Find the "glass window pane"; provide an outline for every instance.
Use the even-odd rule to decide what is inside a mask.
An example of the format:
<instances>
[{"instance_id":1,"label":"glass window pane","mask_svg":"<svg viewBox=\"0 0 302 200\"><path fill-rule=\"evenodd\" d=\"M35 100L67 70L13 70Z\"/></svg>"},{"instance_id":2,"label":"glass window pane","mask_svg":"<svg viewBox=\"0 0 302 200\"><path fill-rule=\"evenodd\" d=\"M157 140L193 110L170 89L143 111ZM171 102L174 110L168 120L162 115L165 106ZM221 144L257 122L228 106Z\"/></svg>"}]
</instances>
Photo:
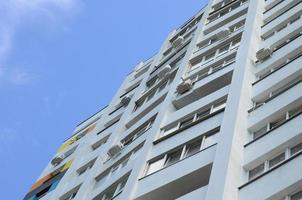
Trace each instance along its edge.
<instances>
[{"instance_id":1,"label":"glass window pane","mask_svg":"<svg viewBox=\"0 0 302 200\"><path fill-rule=\"evenodd\" d=\"M97 180L95 188L96 187L97 187L101 185L107 180L108 174L107 172L106 174L104 174L99 178Z\"/></svg>"},{"instance_id":2,"label":"glass window pane","mask_svg":"<svg viewBox=\"0 0 302 200\"><path fill-rule=\"evenodd\" d=\"M226 53L227 52L229 48L229 44L225 46L220 48L218 52L219 54Z\"/></svg>"},{"instance_id":3,"label":"glass window pane","mask_svg":"<svg viewBox=\"0 0 302 200\"><path fill-rule=\"evenodd\" d=\"M275 166L279 163L283 161L284 159L285 161L285 153L283 153L279 155L269 161L269 168L271 168Z\"/></svg>"},{"instance_id":4,"label":"glass window pane","mask_svg":"<svg viewBox=\"0 0 302 200\"><path fill-rule=\"evenodd\" d=\"M178 128L178 124L177 124L173 126L164 130L163 136L167 135L177 130Z\"/></svg>"},{"instance_id":5,"label":"glass window pane","mask_svg":"<svg viewBox=\"0 0 302 200\"><path fill-rule=\"evenodd\" d=\"M290 200L302 200L302 191L299 192L295 194L290 197Z\"/></svg>"},{"instance_id":6,"label":"glass window pane","mask_svg":"<svg viewBox=\"0 0 302 200\"><path fill-rule=\"evenodd\" d=\"M215 112L224 108L225 108L226 104L226 99L222 99L224 100L221 100L218 102L214 104L214 108L213 108L212 112Z\"/></svg>"},{"instance_id":7,"label":"glass window pane","mask_svg":"<svg viewBox=\"0 0 302 200\"><path fill-rule=\"evenodd\" d=\"M205 61L209 60L210 59L214 58L215 54L215 52L213 52L205 56Z\"/></svg>"},{"instance_id":8,"label":"glass window pane","mask_svg":"<svg viewBox=\"0 0 302 200\"><path fill-rule=\"evenodd\" d=\"M201 119L204 118L210 114L210 108L207 109L202 111L197 114L197 119Z\"/></svg>"},{"instance_id":9,"label":"glass window pane","mask_svg":"<svg viewBox=\"0 0 302 200\"><path fill-rule=\"evenodd\" d=\"M265 124L265 126L261 128L253 133L253 139L255 139L263 135L267 132L267 127Z\"/></svg>"},{"instance_id":10,"label":"glass window pane","mask_svg":"<svg viewBox=\"0 0 302 200\"><path fill-rule=\"evenodd\" d=\"M302 149L302 143L299 144L295 146L290 149L291 155L293 155L301 151Z\"/></svg>"},{"instance_id":11,"label":"glass window pane","mask_svg":"<svg viewBox=\"0 0 302 200\"><path fill-rule=\"evenodd\" d=\"M114 196L114 194L115 190L113 188L111 189L104 194L105 198L103 199L107 199L105 200L110 199Z\"/></svg>"},{"instance_id":12,"label":"glass window pane","mask_svg":"<svg viewBox=\"0 0 302 200\"><path fill-rule=\"evenodd\" d=\"M165 163L165 165L166 167L171 165L175 163L180 160L181 155L182 151L182 149L180 149L167 155L167 159Z\"/></svg>"},{"instance_id":13,"label":"glass window pane","mask_svg":"<svg viewBox=\"0 0 302 200\"><path fill-rule=\"evenodd\" d=\"M289 112L289 116L292 117L301 113L302 111L302 106L300 106L290 111Z\"/></svg>"},{"instance_id":14,"label":"glass window pane","mask_svg":"<svg viewBox=\"0 0 302 200\"><path fill-rule=\"evenodd\" d=\"M153 90L147 97L146 103L147 102L154 97L154 96L156 92L156 90Z\"/></svg>"},{"instance_id":15,"label":"glass window pane","mask_svg":"<svg viewBox=\"0 0 302 200\"><path fill-rule=\"evenodd\" d=\"M249 180L250 180L258 176L264 172L264 163L260 165L253 169L249 171Z\"/></svg>"},{"instance_id":16,"label":"glass window pane","mask_svg":"<svg viewBox=\"0 0 302 200\"><path fill-rule=\"evenodd\" d=\"M185 157L191 156L192 155L200 151L202 140L202 139L199 140L194 142L190 144L186 145L186 152Z\"/></svg>"},{"instance_id":17,"label":"glass window pane","mask_svg":"<svg viewBox=\"0 0 302 200\"><path fill-rule=\"evenodd\" d=\"M121 164L121 168L125 167L127 164L129 160L129 158L126 158Z\"/></svg>"},{"instance_id":18,"label":"glass window pane","mask_svg":"<svg viewBox=\"0 0 302 200\"><path fill-rule=\"evenodd\" d=\"M207 136L206 137L204 141L203 148L204 149L216 143L217 143L217 139L218 133L214 133L214 134Z\"/></svg>"},{"instance_id":19,"label":"glass window pane","mask_svg":"<svg viewBox=\"0 0 302 200\"><path fill-rule=\"evenodd\" d=\"M239 38L233 41L232 42L232 47L240 46L239 45L241 41L241 38Z\"/></svg>"},{"instance_id":20,"label":"glass window pane","mask_svg":"<svg viewBox=\"0 0 302 200\"><path fill-rule=\"evenodd\" d=\"M111 175L115 174L117 171L119 167L119 165L115 166L111 169Z\"/></svg>"},{"instance_id":21,"label":"glass window pane","mask_svg":"<svg viewBox=\"0 0 302 200\"><path fill-rule=\"evenodd\" d=\"M127 182L127 178L126 180L123 180L119 185L117 188L116 192L115 193L116 196L118 193L122 192L122 191L125 186Z\"/></svg>"},{"instance_id":22,"label":"glass window pane","mask_svg":"<svg viewBox=\"0 0 302 200\"><path fill-rule=\"evenodd\" d=\"M277 119L270 123L270 129L276 128L277 127L283 123L285 120L286 122L286 115L285 114L281 116Z\"/></svg>"},{"instance_id":23,"label":"glass window pane","mask_svg":"<svg viewBox=\"0 0 302 200\"><path fill-rule=\"evenodd\" d=\"M154 161L150 163L149 162L148 172L147 170L147 175L157 171L161 169L164 165L164 157L163 157L158 160Z\"/></svg>"},{"instance_id":24,"label":"glass window pane","mask_svg":"<svg viewBox=\"0 0 302 200\"><path fill-rule=\"evenodd\" d=\"M168 81L166 81L159 87L158 92L162 91L167 85L168 83Z\"/></svg>"},{"instance_id":25,"label":"glass window pane","mask_svg":"<svg viewBox=\"0 0 302 200\"><path fill-rule=\"evenodd\" d=\"M184 127L192 123L194 118L192 117L188 119L181 122L180 124L180 128Z\"/></svg>"}]
</instances>

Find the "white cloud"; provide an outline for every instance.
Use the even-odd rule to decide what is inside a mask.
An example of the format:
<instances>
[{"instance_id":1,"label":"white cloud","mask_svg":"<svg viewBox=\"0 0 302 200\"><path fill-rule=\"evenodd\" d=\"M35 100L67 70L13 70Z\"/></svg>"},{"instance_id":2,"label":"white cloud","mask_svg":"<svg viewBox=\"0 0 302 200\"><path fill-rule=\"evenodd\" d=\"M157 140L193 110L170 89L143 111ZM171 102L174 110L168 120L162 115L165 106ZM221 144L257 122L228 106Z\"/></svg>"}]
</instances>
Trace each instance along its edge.
<instances>
[{"instance_id":1,"label":"white cloud","mask_svg":"<svg viewBox=\"0 0 302 200\"><path fill-rule=\"evenodd\" d=\"M28 83L33 79L33 75L32 75L25 71L20 69L12 69L8 75L8 80L9 82L14 84L17 85L24 85Z\"/></svg>"},{"instance_id":2,"label":"white cloud","mask_svg":"<svg viewBox=\"0 0 302 200\"><path fill-rule=\"evenodd\" d=\"M26 27L28 24L31 27L37 26L42 30L53 27L62 26L62 21L71 17L77 12L82 0L0 0L0 78L6 75L6 72L10 70L9 66L5 66L5 61L10 57L13 50L14 44L14 39L20 27ZM17 75L16 79L24 78L25 72L20 73L15 75Z\"/></svg>"}]
</instances>

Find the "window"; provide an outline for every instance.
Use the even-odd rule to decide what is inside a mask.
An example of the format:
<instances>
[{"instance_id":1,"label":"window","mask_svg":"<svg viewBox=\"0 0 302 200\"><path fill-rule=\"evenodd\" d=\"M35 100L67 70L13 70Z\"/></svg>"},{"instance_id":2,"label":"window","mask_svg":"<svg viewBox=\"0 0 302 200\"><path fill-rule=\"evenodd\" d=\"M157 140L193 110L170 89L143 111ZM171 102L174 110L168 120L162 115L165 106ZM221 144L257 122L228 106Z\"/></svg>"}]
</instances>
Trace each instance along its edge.
<instances>
[{"instance_id":1,"label":"window","mask_svg":"<svg viewBox=\"0 0 302 200\"><path fill-rule=\"evenodd\" d=\"M124 146L126 146L130 144L136 139L142 135L149 129L150 129L153 123L154 123L155 117L154 115L153 117L146 122L142 125L136 129L126 137L125 138L121 140L121 144L122 142Z\"/></svg>"},{"instance_id":2,"label":"window","mask_svg":"<svg viewBox=\"0 0 302 200\"><path fill-rule=\"evenodd\" d=\"M230 27L230 29L232 32L236 32L235 31L240 29L241 28L245 25L245 21L242 21L238 23L233 26Z\"/></svg>"},{"instance_id":3,"label":"window","mask_svg":"<svg viewBox=\"0 0 302 200\"><path fill-rule=\"evenodd\" d=\"M270 123L270 129L273 129L277 127L282 124L282 123L286 121L286 115L282 115L282 116L271 122Z\"/></svg>"},{"instance_id":4,"label":"window","mask_svg":"<svg viewBox=\"0 0 302 200\"><path fill-rule=\"evenodd\" d=\"M162 157L159 159L149 163L149 166L147 171L147 175L150 174L151 174L159 170L164 166L165 158L166 157Z\"/></svg>"},{"instance_id":5,"label":"window","mask_svg":"<svg viewBox=\"0 0 302 200\"><path fill-rule=\"evenodd\" d=\"M128 163L129 159L130 158L126 158L121 164L121 168L125 167Z\"/></svg>"},{"instance_id":6,"label":"window","mask_svg":"<svg viewBox=\"0 0 302 200\"><path fill-rule=\"evenodd\" d=\"M239 46L241 41L241 38L238 38L232 41L232 48L235 48Z\"/></svg>"},{"instance_id":7,"label":"window","mask_svg":"<svg viewBox=\"0 0 302 200\"><path fill-rule=\"evenodd\" d=\"M267 125L265 125L265 126L261 128L253 133L253 139L256 139L260 137L266 133L267 131Z\"/></svg>"},{"instance_id":8,"label":"window","mask_svg":"<svg viewBox=\"0 0 302 200\"><path fill-rule=\"evenodd\" d=\"M276 156L269 159L265 161L260 165L250 170L249 171L249 180L251 180L264 173L274 169L276 167L281 166L284 161L288 161L291 157L295 156L297 153L301 152L302 148L302 142L301 142L295 146L285 148L281 153ZM289 152L291 153L286 153Z\"/></svg>"},{"instance_id":9,"label":"window","mask_svg":"<svg viewBox=\"0 0 302 200\"><path fill-rule=\"evenodd\" d=\"M216 143L217 143L216 139L219 132L219 128L215 128L208 133L203 134L202 136L179 147L177 149L165 154L160 156L160 158L156 160L148 162L147 169L145 174L148 175L157 171L165 167L168 167L184 159L185 158L197 153L206 148ZM201 145L204 144L203 146Z\"/></svg>"},{"instance_id":10,"label":"window","mask_svg":"<svg viewBox=\"0 0 302 200\"><path fill-rule=\"evenodd\" d=\"M94 159L90 161L86 164L77 170L78 175L82 175L83 174L88 170L92 168L97 158L94 158Z\"/></svg>"},{"instance_id":11,"label":"window","mask_svg":"<svg viewBox=\"0 0 302 200\"><path fill-rule=\"evenodd\" d=\"M147 102L155 96L156 92L156 90L154 90L145 98L147 99L146 102Z\"/></svg>"},{"instance_id":12,"label":"window","mask_svg":"<svg viewBox=\"0 0 302 200\"><path fill-rule=\"evenodd\" d=\"M119 169L119 165L117 165L111 168L111 175L114 175L118 170Z\"/></svg>"},{"instance_id":13,"label":"window","mask_svg":"<svg viewBox=\"0 0 302 200\"><path fill-rule=\"evenodd\" d=\"M120 183L119 183L115 192L115 196L116 195L122 192L127 182L126 178L125 180L124 180Z\"/></svg>"},{"instance_id":14,"label":"window","mask_svg":"<svg viewBox=\"0 0 302 200\"><path fill-rule=\"evenodd\" d=\"M129 175L126 176L128 177L123 177L123 178L117 181L106 189L105 191L98 195L92 200L111 200L116 198L123 190L127 182Z\"/></svg>"},{"instance_id":15,"label":"window","mask_svg":"<svg viewBox=\"0 0 302 200\"><path fill-rule=\"evenodd\" d=\"M298 144L290 149L290 151L291 155L295 155L296 153L301 152L302 148L302 143Z\"/></svg>"},{"instance_id":16,"label":"window","mask_svg":"<svg viewBox=\"0 0 302 200\"><path fill-rule=\"evenodd\" d=\"M169 134L179 129L179 123L178 123L176 124L175 124L172 126L168 128L164 129L163 136L164 134L164 136Z\"/></svg>"},{"instance_id":17,"label":"window","mask_svg":"<svg viewBox=\"0 0 302 200\"><path fill-rule=\"evenodd\" d=\"M171 165L175 163L180 160L182 152L182 149L180 149L178 150L168 154L167 157L165 164L166 167Z\"/></svg>"},{"instance_id":18,"label":"window","mask_svg":"<svg viewBox=\"0 0 302 200\"><path fill-rule=\"evenodd\" d=\"M107 142L110 135L108 135L98 141L91 145L92 149L95 150L102 146L103 145Z\"/></svg>"},{"instance_id":19,"label":"window","mask_svg":"<svg viewBox=\"0 0 302 200\"><path fill-rule=\"evenodd\" d=\"M265 164L264 163L260 165L253 169L249 171L249 180L250 180L258 176L264 172L264 168Z\"/></svg>"},{"instance_id":20,"label":"window","mask_svg":"<svg viewBox=\"0 0 302 200\"><path fill-rule=\"evenodd\" d=\"M219 55L226 53L229 49L230 44L228 44L224 46L219 49L218 52Z\"/></svg>"},{"instance_id":21,"label":"window","mask_svg":"<svg viewBox=\"0 0 302 200\"><path fill-rule=\"evenodd\" d=\"M186 145L186 150L185 157L188 157L200 151L201 147L202 139L200 139L190 144Z\"/></svg>"},{"instance_id":22,"label":"window","mask_svg":"<svg viewBox=\"0 0 302 200\"><path fill-rule=\"evenodd\" d=\"M102 174L96 178L96 187L98 187L98 186L103 184L107 179L109 175L109 172L108 171Z\"/></svg>"},{"instance_id":23,"label":"window","mask_svg":"<svg viewBox=\"0 0 302 200\"><path fill-rule=\"evenodd\" d=\"M145 99L143 100L137 101L135 102L135 106L134 111L135 111L141 107L144 103Z\"/></svg>"},{"instance_id":24,"label":"window","mask_svg":"<svg viewBox=\"0 0 302 200\"><path fill-rule=\"evenodd\" d=\"M168 81L165 81L165 82L161 84L162 85L158 88L158 92L162 91L167 85L168 83Z\"/></svg>"},{"instance_id":25,"label":"window","mask_svg":"<svg viewBox=\"0 0 302 200\"><path fill-rule=\"evenodd\" d=\"M208 105L204 107L201 111L197 111L196 113L191 114L191 117L186 119L180 119L179 121L169 125L163 129L162 134L162 136L165 136L178 130L181 128L183 128L187 127L191 124L194 124L202 121L205 120L213 114L214 115L222 110L225 106L227 97L225 96L211 105Z\"/></svg>"},{"instance_id":26,"label":"window","mask_svg":"<svg viewBox=\"0 0 302 200\"><path fill-rule=\"evenodd\" d=\"M270 160L269 161L269 168L271 168L275 166L279 163L285 160L285 152L281 154Z\"/></svg>"},{"instance_id":27,"label":"window","mask_svg":"<svg viewBox=\"0 0 302 200\"><path fill-rule=\"evenodd\" d=\"M71 200L75 198L77 194L80 187L81 186L77 186L77 187L68 192L59 199L62 200Z\"/></svg>"},{"instance_id":28,"label":"window","mask_svg":"<svg viewBox=\"0 0 302 200\"><path fill-rule=\"evenodd\" d=\"M215 112L224 108L225 108L226 104L226 99L223 99L213 105L213 109L212 112Z\"/></svg>"},{"instance_id":29,"label":"window","mask_svg":"<svg viewBox=\"0 0 302 200\"><path fill-rule=\"evenodd\" d=\"M192 123L194 118L195 117L192 117L188 119L181 122L180 123L179 128L185 127Z\"/></svg>"},{"instance_id":30,"label":"window","mask_svg":"<svg viewBox=\"0 0 302 200\"><path fill-rule=\"evenodd\" d=\"M290 112L289 110L289 117L291 117L295 116L300 113L302 112L302 106L300 106L296 108L291 110Z\"/></svg>"},{"instance_id":31,"label":"window","mask_svg":"<svg viewBox=\"0 0 302 200\"><path fill-rule=\"evenodd\" d=\"M215 56L215 52L213 52L211 53L207 55L206 55L204 60L206 61L214 58Z\"/></svg>"},{"instance_id":32,"label":"window","mask_svg":"<svg viewBox=\"0 0 302 200\"><path fill-rule=\"evenodd\" d=\"M296 193L291 196L290 195L290 200L302 200L302 191Z\"/></svg>"},{"instance_id":33,"label":"window","mask_svg":"<svg viewBox=\"0 0 302 200\"><path fill-rule=\"evenodd\" d=\"M110 188L112 189L107 190L105 194L103 196L102 200L111 200L113 197L115 192L114 188Z\"/></svg>"},{"instance_id":34,"label":"window","mask_svg":"<svg viewBox=\"0 0 302 200\"><path fill-rule=\"evenodd\" d=\"M218 134L216 132L215 134L209 135L205 137L203 145L203 149L208 147L211 146L217 142L217 138Z\"/></svg>"},{"instance_id":35,"label":"window","mask_svg":"<svg viewBox=\"0 0 302 200\"><path fill-rule=\"evenodd\" d=\"M211 111L211 109L209 108L207 109L206 109L202 111L197 114L197 119L202 119L209 115Z\"/></svg>"}]
</instances>

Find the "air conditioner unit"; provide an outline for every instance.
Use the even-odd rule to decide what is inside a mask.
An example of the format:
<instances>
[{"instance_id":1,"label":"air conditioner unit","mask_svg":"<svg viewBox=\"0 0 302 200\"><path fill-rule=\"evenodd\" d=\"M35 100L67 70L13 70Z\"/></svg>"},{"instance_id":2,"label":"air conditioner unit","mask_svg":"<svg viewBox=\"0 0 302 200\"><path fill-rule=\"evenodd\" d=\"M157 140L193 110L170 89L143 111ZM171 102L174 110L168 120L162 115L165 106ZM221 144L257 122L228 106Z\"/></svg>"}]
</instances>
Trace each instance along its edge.
<instances>
[{"instance_id":1,"label":"air conditioner unit","mask_svg":"<svg viewBox=\"0 0 302 200\"><path fill-rule=\"evenodd\" d=\"M157 75L159 79L161 79L165 77L171 70L171 66L170 65L166 65Z\"/></svg>"},{"instance_id":2,"label":"air conditioner unit","mask_svg":"<svg viewBox=\"0 0 302 200\"><path fill-rule=\"evenodd\" d=\"M129 95L126 96L121 99L121 105L123 105L125 107L128 105L131 100L131 96L127 96Z\"/></svg>"},{"instance_id":3,"label":"air conditioner unit","mask_svg":"<svg viewBox=\"0 0 302 200\"><path fill-rule=\"evenodd\" d=\"M190 79L188 79L184 81L177 86L177 93L179 94L183 94L188 91L191 90L191 89L193 85L192 80Z\"/></svg>"},{"instance_id":4,"label":"air conditioner unit","mask_svg":"<svg viewBox=\"0 0 302 200\"><path fill-rule=\"evenodd\" d=\"M65 158L64 155L60 155L62 156L57 156L51 160L51 164L54 166L56 166L60 164L64 159Z\"/></svg>"},{"instance_id":5,"label":"air conditioner unit","mask_svg":"<svg viewBox=\"0 0 302 200\"><path fill-rule=\"evenodd\" d=\"M216 37L220 40L226 37L230 34L230 32L229 28L227 28L222 30L216 34Z\"/></svg>"},{"instance_id":6,"label":"air conditioner unit","mask_svg":"<svg viewBox=\"0 0 302 200\"><path fill-rule=\"evenodd\" d=\"M269 48L264 48L260 49L258 52L257 50L256 57L259 61L264 61L264 60L272 55L272 50Z\"/></svg>"},{"instance_id":7,"label":"air conditioner unit","mask_svg":"<svg viewBox=\"0 0 302 200\"><path fill-rule=\"evenodd\" d=\"M177 48L183 43L184 39L184 37L182 36L178 36L177 39L175 39L172 43L173 48Z\"/></svg>"},{"instance_id":8,"label":"air conditioner unit","mask_svg":"<svg viewBox=\"0 0 302 200\"><path fill-rule=\"evenodd\" d=\"M110 148L107 153L110 158L114 157L116 155L121 152L122 148L123 148L123 144L121 143L119 143L115 145Z\"/></svg>"}]
</instances>

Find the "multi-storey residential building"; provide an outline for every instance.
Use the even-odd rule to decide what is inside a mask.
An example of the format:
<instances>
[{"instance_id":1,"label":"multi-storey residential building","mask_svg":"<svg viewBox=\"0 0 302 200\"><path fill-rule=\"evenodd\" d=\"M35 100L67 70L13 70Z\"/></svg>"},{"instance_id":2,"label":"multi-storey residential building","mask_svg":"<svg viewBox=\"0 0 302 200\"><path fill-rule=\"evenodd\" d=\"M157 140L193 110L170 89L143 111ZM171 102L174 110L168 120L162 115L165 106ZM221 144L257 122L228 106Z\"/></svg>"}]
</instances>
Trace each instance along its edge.
<instances>
[{"instance_id":1,"label":"multi-storey residential building","mask_svg":"<svg viewBox=\"0 0 302 200\"><path fill-rule=\"evenodd\" d=\"M170 33L157 54L151 58L139 64L128 76L108 106L77 126L72 136L64 142L37 181L26 195L24 200L74 200L173 200L302 200L302 69L302 0L210 0L208 5L178 29Z\"/></svg>"}]
</instances>

